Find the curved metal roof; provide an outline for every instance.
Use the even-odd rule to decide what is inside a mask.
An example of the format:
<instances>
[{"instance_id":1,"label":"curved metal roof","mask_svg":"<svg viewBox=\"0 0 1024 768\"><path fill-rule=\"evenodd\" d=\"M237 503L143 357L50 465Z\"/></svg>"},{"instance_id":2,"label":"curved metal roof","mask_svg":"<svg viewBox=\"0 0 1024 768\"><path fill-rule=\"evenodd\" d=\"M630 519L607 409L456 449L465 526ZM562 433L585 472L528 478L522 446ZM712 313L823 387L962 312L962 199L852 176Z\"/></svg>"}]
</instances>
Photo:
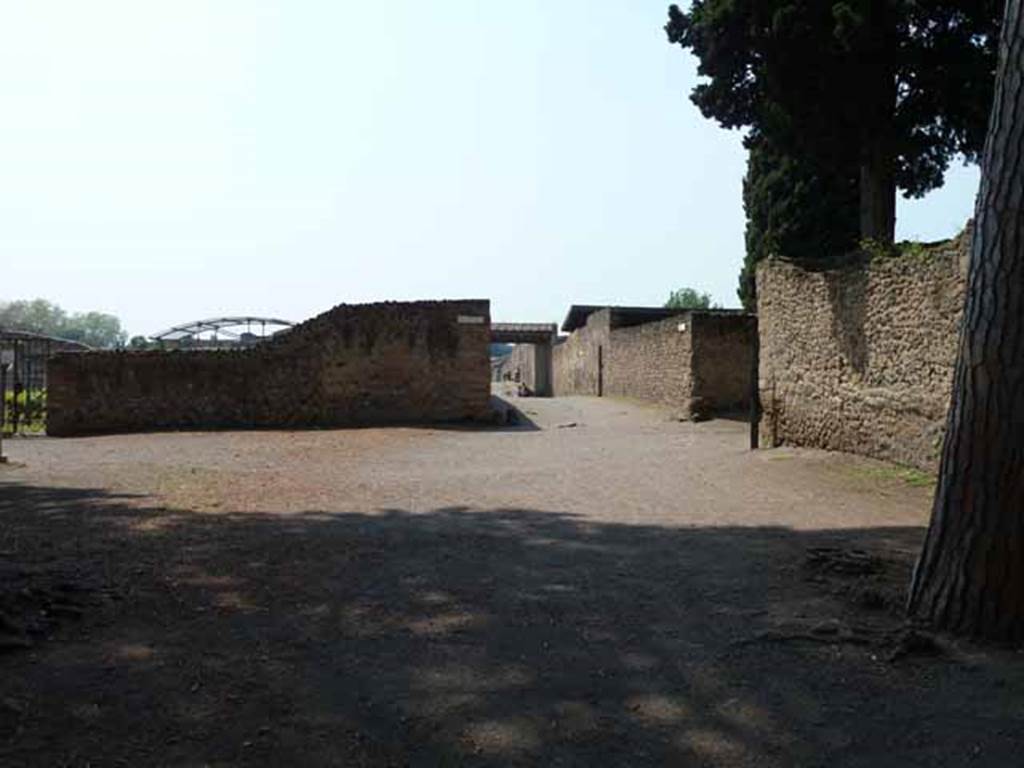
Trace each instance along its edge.
<instances>
[{"instance_id":1,"label":"curved metal roof","mask_svg":"<svg viewBox=\"0 0 1024 768\"><path fill-rule=\"evenodd\" d=\"M294 326L293 322L277 318L250 316L228 316L194 321L172 327L149 337L157 341L173 341L196 337L200 334L210 332L224 335L230 338L240 338L242 334L228 329L237 328L243 326L250 328L255 325L261 326L265 332L266 326L277 326L282 330Z\"/></svg>"}]
</instances>

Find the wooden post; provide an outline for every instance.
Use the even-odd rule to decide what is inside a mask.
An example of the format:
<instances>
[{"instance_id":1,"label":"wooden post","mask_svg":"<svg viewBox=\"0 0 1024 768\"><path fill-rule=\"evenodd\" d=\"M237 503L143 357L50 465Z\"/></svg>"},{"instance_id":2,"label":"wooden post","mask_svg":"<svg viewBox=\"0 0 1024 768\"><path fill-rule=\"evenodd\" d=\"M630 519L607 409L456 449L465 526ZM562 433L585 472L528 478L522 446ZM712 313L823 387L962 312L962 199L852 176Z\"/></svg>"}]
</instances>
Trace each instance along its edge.
<instances>
[{"instance_id":1,"label":"wooden post","mask_svg":"<svg viewBox=\"0 0 1024 768\"><path fill-rule=\"evenodd\" d=\"M751 363L750 424L750 449L756 451L759 447L759 425L761 414L761 407L759 389L759 359L760 355L759 330L755 317L753 341L753 351Z\"/></svg>"},{"instance_id":2,"label":"wooden post","mask_svg":"<svg viewBox=\"0 0 1024 768\"><path fill-rule=\"evenodd\" d=\"M3 453L3 434L6 423L6 385L8 365L8 360L11 354L7 349L0 352L0 464L5 463L7 460Z\"/></svg>"}]
</instances>

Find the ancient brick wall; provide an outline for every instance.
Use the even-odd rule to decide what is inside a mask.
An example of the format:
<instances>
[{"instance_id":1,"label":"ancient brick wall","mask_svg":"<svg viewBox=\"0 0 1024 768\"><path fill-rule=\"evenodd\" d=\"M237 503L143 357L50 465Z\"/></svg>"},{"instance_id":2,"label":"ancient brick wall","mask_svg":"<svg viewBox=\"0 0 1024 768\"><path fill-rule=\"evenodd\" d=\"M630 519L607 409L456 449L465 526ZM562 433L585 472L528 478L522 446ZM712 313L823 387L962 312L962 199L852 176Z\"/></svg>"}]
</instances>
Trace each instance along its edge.
<instances>
[{"instance_id":1,"label":"ancient brick wall","mask_svg":"<svg viewBox=\"0 0 1024 768\"><path fill-rule=\"evenodd\" d=\"M601 389L605 395L640 399L669 406L677 417L682 418L740 409L749 403L756 320L753 316L729 311L682 312L675 317L632 325L620 325L632 320L628 314L609 308L590 314L585 326L576 330L554 348L555 395L598 395L599 374L603 372Z\"/></svg>"},{"instance_id":2,"label":"ancient brick wall","mask_svg":"<svg viewBox=\"0 0 1024 768\"><path fill-rule=\"evenodd\" d=\"M691 408L702 413L748 412L753 384L752 376L757 330L757 317L746 314L727 314L710 311L692 313L690 317L693 344L692 399Z\"/></svg>"},{"instance_id":3,"label":"ancient brick wall","mask_svg":"<svg viewBox=\"0 0 1024 768\"><path fill-rule=\"evenodd\" d=\"M578 329L555 347L553 353L553 386L555 396L576 395L599 395L599 370L609 346L611 312L608 308L590 314L585 326Z\"/></svg>"},{"instance_id":4,"label":"ancient brick wall","mask_svg":"<svg viewBox=\"0 0 1024 768\"><path fill-rule=\"evenodd\" d=\"M654 322L611 330L605 370L605 394L644 400L669 406L678 418L689 418L692 392L693 340L687 315Z\"/></svg>"},{"instance_id":5,"label":"ancient brick wall","mask_svg":"<svg viewBox=\"0 0 1024 768\"><path fill-rule=\"evenodd\" d=\"M970 232L946 244L893 257L863 257L850 265L814 272L776 259L760 264L757 275L760 346L760 390L763 412L761 439L765 445L794 444L859 453L930 470L937 466L949 401L962 312Z\"/></svg>"},{"instance_id":6,"label":"ancient brick wall","mask_svg":"<svg viewBox=\"0 0 1024 768\"><path fill-rule=\"evenodd\" d=\"M457 301L342 305L253 348L223 351L129 351L62 354L50 360L47 433L65 435L157 429L294 426L336 426L435 422L486 418L489 414L489 301Z\"/></svg>"}]
</instances>

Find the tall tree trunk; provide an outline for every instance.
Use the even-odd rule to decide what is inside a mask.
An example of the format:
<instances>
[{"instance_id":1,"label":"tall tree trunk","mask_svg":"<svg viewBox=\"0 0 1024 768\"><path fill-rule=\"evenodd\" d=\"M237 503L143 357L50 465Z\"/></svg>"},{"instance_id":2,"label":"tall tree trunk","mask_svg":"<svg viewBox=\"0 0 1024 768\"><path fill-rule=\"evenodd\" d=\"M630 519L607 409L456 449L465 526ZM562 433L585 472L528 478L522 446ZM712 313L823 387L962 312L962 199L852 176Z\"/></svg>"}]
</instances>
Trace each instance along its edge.
<instances>
[{"instance_id":1,"label":"tall tree trunk","mask_svg":"<svg viewBox=\"0 0 1024 768\"><path fill-rule=\"evenodd\" d=\"M872 240L884 244L891 244L895 238L896 204L896 189L891 157L885 141L880 138L870 138L864 150L860 171L860 234L862 239Z\"/></svg>"},{"instance_id":2,"label":"tall tree trunk","mask_svg":"<svg viewBox=\"0 0 1024 768\"><path fill-rule=\"evenodd\" d=\"M1024 150L1024 0L1007 0L994 105L982 165L982 180L977 205L965 309L953 393L931 523L911 584L909 611L939 627L971 635L1010 640L1024 640Z\"/></svg>"},{"instance_id":3,"label":"tall tree trunk","mask_svg":"<svg viewBox=\"0 0 1024 768\"><path fill-rule=\"evenodd\" d=\"M896 37L898 18L891 0L869 0L861 5L864 15L861 43L857 46L859 60L850 63L861 70L861 95L851 103L856 112L854 119L860 122L860 238L889 246L896 237L896 179L892 138L894 130L893 121L896 111L896 68L894 60L899 43Z\"/></svg>"},{"instance_id":4,"label":"tall tree trunk","mask_svg":"<svg viewBox=\"0 0 1024 768\"><path fill-rule=\"evenodd\" d=\"M861 238L888 245L894 241L896 214L895 202L896 192L892 139L894 114L897 106L896 72L892 59L898 43L893 39L897 23L888 0L880 0L871 4L866 31L869 38L865 51L868 60L865 64L863 85L865 89L861 115L860 222Z\"/></svg>"}]
</instances>

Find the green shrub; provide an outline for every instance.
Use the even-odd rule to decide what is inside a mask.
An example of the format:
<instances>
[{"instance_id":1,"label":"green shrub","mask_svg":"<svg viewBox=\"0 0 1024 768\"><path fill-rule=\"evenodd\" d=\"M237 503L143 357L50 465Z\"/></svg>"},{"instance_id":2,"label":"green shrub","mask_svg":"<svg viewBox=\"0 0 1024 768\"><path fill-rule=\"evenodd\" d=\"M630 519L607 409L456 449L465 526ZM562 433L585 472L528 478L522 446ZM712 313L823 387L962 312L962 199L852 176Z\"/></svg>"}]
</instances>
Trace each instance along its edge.
<instances>
[{"instance_id":1,"label":"green shrub","mask_svg":"<svg viewBox=\"0 0 1024 768\"><path fill-rule=\"evenodd\" d=\"M4 431L10 433L13 429L13 421L15 410L17 410L18 428L22 431L36 432L45 430L46 416L46 399L47 395L45 389L23 390L15 395L13 390L5 391L3 399L4 423Z\"/></svg>"}]
</instances>

